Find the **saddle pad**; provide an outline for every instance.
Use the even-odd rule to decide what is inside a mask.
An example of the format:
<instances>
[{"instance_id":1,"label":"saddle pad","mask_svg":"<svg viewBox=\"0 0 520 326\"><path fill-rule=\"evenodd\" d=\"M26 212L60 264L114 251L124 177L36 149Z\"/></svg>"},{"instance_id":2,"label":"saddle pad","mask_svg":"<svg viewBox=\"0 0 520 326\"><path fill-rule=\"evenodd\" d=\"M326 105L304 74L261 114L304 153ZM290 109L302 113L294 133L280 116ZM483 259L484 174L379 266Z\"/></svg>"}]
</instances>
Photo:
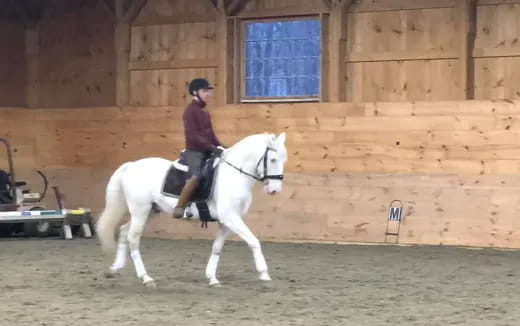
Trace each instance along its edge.
<instances>
[{"instance_id":1,"label":"saddle pad","mask_svg":"<svg viewBox=\"0 0 520 326\"><path fill-rule=\"evenodd\" d=\"M164 195L178 198L186 182L188 174L188 170L187 166L174 162L167 172L163 183L162 192ZM210 158L203 163L202 174L199 184L189 201L192 202L206 201L211 195L215 178L215 169L213 166L214 158Z\"/></svg>"}]
</instances>

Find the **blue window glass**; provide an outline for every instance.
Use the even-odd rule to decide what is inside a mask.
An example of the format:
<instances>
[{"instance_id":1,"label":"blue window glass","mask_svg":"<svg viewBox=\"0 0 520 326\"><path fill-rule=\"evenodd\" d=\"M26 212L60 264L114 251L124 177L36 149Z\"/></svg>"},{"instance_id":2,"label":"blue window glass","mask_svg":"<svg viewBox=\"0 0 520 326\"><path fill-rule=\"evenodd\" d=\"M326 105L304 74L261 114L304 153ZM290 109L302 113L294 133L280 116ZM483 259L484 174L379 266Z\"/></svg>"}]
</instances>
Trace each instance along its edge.
<instances>
[{"instance_id":1,"label":"blue window glass","mask_svg":"<svg viewBox=\"0 0 520 326\"><path fill-rule=\"evenodd\" d=\"M320 83L320 22L317 18L312 20L295 20L287 21L247 23L245 27L245 97L319 97Z\"/></svg>"}]
</instances>

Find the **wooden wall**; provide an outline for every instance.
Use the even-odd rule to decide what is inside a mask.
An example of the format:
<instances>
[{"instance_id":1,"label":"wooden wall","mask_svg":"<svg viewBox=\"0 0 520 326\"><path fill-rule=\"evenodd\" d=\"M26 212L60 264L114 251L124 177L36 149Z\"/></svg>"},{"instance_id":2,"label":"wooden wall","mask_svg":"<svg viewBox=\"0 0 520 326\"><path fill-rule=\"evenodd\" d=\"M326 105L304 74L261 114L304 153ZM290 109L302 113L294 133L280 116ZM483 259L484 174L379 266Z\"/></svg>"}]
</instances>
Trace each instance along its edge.
<instances>
[{"instance_id":1,"label":"wooden wall","mask_svg":"<svg viewBox=\"0 0 520 326\"><path fill-rule=\"evenodd\" d=\"M453 1L441 1L442 5L432 2L422 2L430 7L422 8L420 4L409 2L407 6L392 8L371 5L366 1L351 6L348 18L347 56L346 71L348 79L346 92L348 101L402 101L425 100L432 101L456 99L459 86L457 74L459 67L457 51L459 45L457 29L457 14Z\"/></svg>"},{"instance_id":2,"label":"wooden wall","mask_svg":"<svg viewBox=\"0 0 520 326\"><path fill-rule=\"evenodd\" d=\"M470 99L516 99L519 95L520 72L518 62L520 55L518 43L520 32L516 19L520 11L520 0L440 0L407 1L403 0L356 0L340 15L325 5L331 1L279 0L251 0L230 16L226 16L208 0L149 0L128 27L128 53L118 56L117 20L100 0L79 2L59 0L47 8L34 33L23 33L22 25L4 21L2 43L8 44L10 36L16 41L7 47L0 64L5 74L12 76L9 82L1 81L6 94L3 105L22 105L26 103L34 107L76 107L119 104L141 106L183 105L186 100L186 85L192 78L200 76L211 79L226 96L218 95L219 103L236 101L237 81L240 64L236 58L240 44L236 24L245 19L314 15L323 18L324 38L322 76L325 101L355 102L386 101L436 101ZM119 86L129 95L122 100L116 101ZM126 76L122 84L117 84L118 75ZM23 55L14 59L13 53ZM22 60L24 52L28 58Z\"/></svg>"},{"instance_id":3,"label":"wooden wall","mask_svg":"<svg viewBox=\"0 0 520 326\"><path fill-rule=\"evenodd\" d=\"M324 44L331 44L338 40L344 44L339 47L331 47L323 53L322 79L327 79L339 69L336 64L345 65L338 82L342 87L337 95L331 97L331 101L365 102L370 101L436 101L470 99L517 99L520 70L516 62L520 56L517 44L520 34L516 22L520 1L481 0L474 2L462 0L420 1L386 0L362 0L354 1L344 18L333 18L332 9L327 8L324 1L286 0L282 1L252 0L237 15L239 20L246 19L314 14L329 18L325 27L331 35ZM131 30L130 105L179 105L185 102L185 84L195 76L203 76L220 83L218 75L231 68L218 58L222 45L217 38L219 12L207 1L189 1L150 0L136 19ZM333 31L337 24L344 25L345 36L337 38ZM339 59L329 53L344 47ZM324 83L325 89L336 83L333 77ZM237 84L216 86L236 88ZM241 43L234 40L235 48ZM238 67L240 63L236 61L232 64Z\"/></svg>"},{"instance_id":4,"label":"wooden wall","mask_svg":"<svg viewBox=\"0 0 520 326\"><path fill-rule=\"evenodd\" d=\"M130 65L130 105L153 105L157 106L172 105L185 105L187 95L187 84L191 79L202 76L208 78L214 83L216 79L217 58L216 33L216 10L209 1L196 1L184 0L180 1L150 0L136 19L131 29Z\"/></svg>"},{"instance_id":5,"label":"wooden wall","mask_svg":"<svg viewBox=\"0 0 520 326\"><path fill-rule=\"evenodd\" d=\"M23 25L19 23L8 14L9 11L5 3L0 3L0 96L0 105L5 106L26 106L26 79L25 50L25 38Z\"/></svg>"},{"instance_id":6,"label":"wooden wall","mask_svg":"<svg viewBox=\"0 0 520 326\"><path fill-rule=\"evenodd\" d=\"M475 69L475 98L479 99L498 98L516 99L520 97L520 27L518 23L518 18L520 14L520 3L511 1L487 1L481 0L477 9L477 22L475 46L473 53Z\"/></svg>"},{"instance_id":7,"label":"wooden wall","mask_svg":"<svg viewBox=\"0 0 520 326\"><path fill-rule=\"evenodd\" d=\"M37 68L38 81L36 87L38 107L76 107L113 105L115 101L115 80L114 71L115 61L114 38L114 26L113 19L98 0L94 1L74 1L60 0L53 2L45 12L43 17L38 26L38 64Z\"/></svg>"},{"instance_id":8,"label":"wooden wall","mask_svg":"<svg viewBox=\"0 0 520 326\"><path fill-rule=\"evenodd\" d=\"M358 0L340 14L327 6L328 1L282 0L252 0L232 17L227 17L207 0L150 0L131 23L118 21L100 1L71 2L59 0L49 7L36 29L24 30L20 25L5 23L0 35L3 45L14 35L19 36L8 52L2 51L0 65L15 82L0 82L1 104L16 106L30 102L35 109L0 109L0 135L11 140L20 177L39 184L34 169L41 168L68 194L67 205L92 207L97 213L102 208L104 188L111 172L122 162L148 156L176 157L184 144L180 116L186 101L186 83L193 77L208 77L219 89L232 87L234 70L233 27L240 19L311 14L321 15L331 33L326 39L324 73L329 87L336 87L328 103L260 105L222 105L220 94L212 103L217 133L228 144L254 132L287 132L289 153L288 174L283 195L273 199L258 192L251 216L252 229L263 239L383 242L389 201L399 198L406 208L400 243L476 245L520 248L520 239L515 231L520 181L520 153L515 142L520 133L517 96L520 76L517 17L520 0L479 0L472 12L466 0ZM161 217L149 225L148 234L167 237L212 237L214 233L201 230L197 226ZM122 86L128 94L128 106L116 107ZM9 53L27 53L26 62ZM127 90L121 76L127 74ZM457 101L467 97L477 101ZM75 111L70 108L92 106Z\"/></svg>"},{"instance_id":9,"label":"wooden wall","mask_svg":"<svg viewBox=\"0 0 520 326\"><path fill-rule=\"evenodd\" d=\"M225 142L232 143L249 134L259 132L287 132L289 156L284 192L277 199L263 194L260 186L256 191L256 199L248 222L261 239L383 242L388 206L393 199L403 201L405 215L399 242L404 243L520 247L520 236L515 229L520 201L520 151L515 141L519 133L519 102L468 101L464 102L371 103L363 104L340 103L334 104L254 105L246 107L232 105L214 108L215 129ZM61 109L1 109L0 136L8 136L15 150L15 160L19 177L30 180L38 189L39 181L33 169L42 168L67 194L68 207L88 206L98 213L103 206L103 193L109 176L118 165L127 161L150 156L176 158L183 145L182 128L179 121L182 107L98 107L79 110ZM199 229L199 224L183 223L164 216L154 219L146 231L148 235L179 238L212 238L215 226L208 231Z\"/></svg>"}]
</instances>

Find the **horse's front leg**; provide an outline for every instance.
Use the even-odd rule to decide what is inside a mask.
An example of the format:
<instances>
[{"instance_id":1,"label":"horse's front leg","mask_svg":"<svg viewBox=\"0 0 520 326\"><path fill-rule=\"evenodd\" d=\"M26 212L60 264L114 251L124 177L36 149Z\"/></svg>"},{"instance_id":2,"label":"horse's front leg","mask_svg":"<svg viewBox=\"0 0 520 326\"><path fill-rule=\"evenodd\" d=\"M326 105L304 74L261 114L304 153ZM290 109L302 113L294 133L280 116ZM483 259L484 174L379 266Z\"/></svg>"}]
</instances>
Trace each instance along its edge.
<instances>
[{"instance_id":1,"label":"horse's front leg","mask_svg":"<svg viewBox=\"0 0 520 326\"><path fill-rule=\"evenodd\" d=\"M221 251L226 240L230 233L230 231L224 224L219 224L220 228L217 236L213 243L211 255L208 262L206 269L206 276L209 281L209 286L219 286L220 284L219 280L216 278L216 274L219 260Z\"/></svg>"},{"instance_id":2,"label":"horse's front leg","mask_svg":"<svg viewBox=\"0 0 520 326\"><path fill-rule=\"evenodd\" d=\"M225 224L227 228L238 235L241 239L247 243L252 252L255 264L256 269L259 274L259 279L263 281L272 281L268 272L268 268L265 260L259 240L256 237L250 230L244 222L240 216L236 215L226 220Z\"/></svg>"}]
</instances>

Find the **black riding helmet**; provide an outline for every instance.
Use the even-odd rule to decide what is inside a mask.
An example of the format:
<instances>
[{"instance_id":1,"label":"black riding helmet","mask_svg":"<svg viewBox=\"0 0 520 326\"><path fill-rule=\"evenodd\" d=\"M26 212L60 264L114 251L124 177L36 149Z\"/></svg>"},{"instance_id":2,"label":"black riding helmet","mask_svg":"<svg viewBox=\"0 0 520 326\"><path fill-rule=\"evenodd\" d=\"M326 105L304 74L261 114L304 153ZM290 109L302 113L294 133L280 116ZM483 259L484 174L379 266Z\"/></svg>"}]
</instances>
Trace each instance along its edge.
<instances>
[{"instance_id":1,"label":"black riding helmet","mask_svg":"<svg viewBox=\"0 0 520 326\"><path fill-rule=\"evenodd\" d=\"M203 78L196 78L192 80L189 85L189 94L193 96L195 96L197 91L201 89L213 89L208 80Z\"/></svg>"}]
</instances>

